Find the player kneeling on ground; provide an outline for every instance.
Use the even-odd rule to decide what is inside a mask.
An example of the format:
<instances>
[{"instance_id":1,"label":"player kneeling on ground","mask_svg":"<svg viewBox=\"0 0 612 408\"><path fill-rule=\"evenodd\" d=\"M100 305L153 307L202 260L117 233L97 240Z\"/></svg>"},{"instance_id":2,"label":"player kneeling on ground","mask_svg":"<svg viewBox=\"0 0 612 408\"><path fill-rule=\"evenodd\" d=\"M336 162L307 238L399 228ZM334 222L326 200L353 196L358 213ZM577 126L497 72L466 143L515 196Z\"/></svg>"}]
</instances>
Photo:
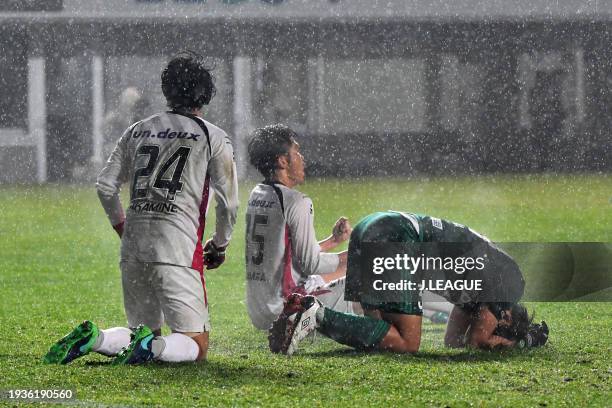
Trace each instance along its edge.
<instances>
[{"instance_id":1,"label":"player kneeling on ground","mask_svg":"<svg viewBox=\"0 0 612 408\"><path fill-rule=\"evenodd\" d=\"M448 289L433 291L455 305L450 317L444 343L450 347L470 347L488 349L519 346L541 346L548 340L548 329L545 322L533 324L524 306L517 303L524 293L524 281L518 266L510 257L481 235L462 225L430 217L392 211L369 214L355 226L350 238L345 299L361 303L366 316L359 316L337 312L325 307L313 296L294 294L288 298L283 311L270 330L269 340L271 351L292 354L302 339L315 329L340 343L359 349L373 349L404 353L416 353L420 347L422 311L419 291L406 291L402 301L388 302L382 292L369 291L364 282L370 282L371 267L362 267L364 253L368 243L466 243L486 249L485 268L471 270L459 275L453 271L445 276L448 281L479 279L483 282L482 290ZM420 275L407 272L402 277L409 282ZM391 274L380 274L381 285L392 282L384 280ZM455 253L441 253L439 257L456 256Z\"/></svg>"},{"instance_id":2,"label":"player kneeling on ground","mask_svg":"<svg viewBox=\"0 0 612 408\"><path fill-rule=\"evenodd\" d=\"M146 362L153 359L170 362L196 361L206 358L208 347L209 318L203 269L215 269L223 263L235 221L238 203L236 174L232 148L226 133L200 117L202 106L208 104L215 92L213 80L201 57L193 53L183 53L170 61L161 76L162 90L172 111L159 113L133 124L123 134L97 180L98 195L111 223L121 238L121 269L125 311L130 329L122 327L101 330L90 321L85 321L51 347L44 358L44 362L65 364L92 351L115 358L112 364L132 364ZM216 231L212 238L202 247L206 212L211 187L216 195ZM126 217L119 199L120 186L129 180L131 194ZM161 337L161 328L164 322L171 328L172 334Z\"/></svg>"}]
</instances>

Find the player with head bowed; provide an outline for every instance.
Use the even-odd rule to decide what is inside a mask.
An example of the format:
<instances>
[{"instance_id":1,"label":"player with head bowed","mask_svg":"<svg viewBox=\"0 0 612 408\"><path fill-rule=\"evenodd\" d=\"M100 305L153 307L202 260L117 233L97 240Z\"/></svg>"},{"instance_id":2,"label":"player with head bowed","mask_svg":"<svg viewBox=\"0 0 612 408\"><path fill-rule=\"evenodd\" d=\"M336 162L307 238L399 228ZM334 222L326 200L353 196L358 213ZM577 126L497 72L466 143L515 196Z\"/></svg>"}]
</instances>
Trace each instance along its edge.
<instances>
[{"instance_id":1,"label":"player with head bowed","mask_svg":"<svg viewBox=\"0 0 612 408\"><path fill-rule=\"evenodd\" d=\"M392 211L369 214L357 224L350 237L345 294L345 300L359 302L365 311L364 317L339 312L325 306L316 297L295 293L288 297L282 313L272 326L269 337L271 351L290 355L297 349L299 342L315 329L340 343L359 349L389 351L399 353L416 353L420 348L422 319L421 296L419 290L403 290L389 298L389 292L372 290L372 267L365 258L372 245L384 243L385 248L404 243L459 243L460 252L451 245L439 245L439 258L457 259L468 251L472 250L480 267L458 273L452 269L435 272L442 281L452 285L429 288L454 304L449 320L444 340L447 347L469 347L488 349L544 345L548 338L548 328L545 322L538 324L533 323L524 306L518 303L523 294L524 284L522 273L513 259L483 236L463 225L432 217ZM376 276L378 288L394 288L390 284L397 285L397 274L383 273ZM400 272L403 281L420 284L423 273ZM456 283L481 281L480 286L466 284L462 287Z\"/></svg>"},{"instance_id":2,"label":"player with head bowed","mask_svg":"<svg viewBox=\"0 0 612 408\"><path fill-rule=\"evenodd\" d=\"M287 126L278 124L256 129L249 142L248 151L250 163L263 175L264 180L253 188L247 203L246 220L246 245L245 254L247 287L246 300L248 313L253 324L257 328L267 330L283 308L283 302L291 293L314 294L328 307L344 312L353 312L354 303L343 301L347 251L337 253L329 252L348 239L352 229L346 217L339 218L332 229L332 234L320 243L316 239L314 224L314 211L311 199L294 188L304 183L305 175L304 169L305 165L297 140L297 134Z\"/></svg>"},{"instance_id":3,"label":"player with head bowed","mask_svg":"<svg viewBox=\"0 0 612 408\"><path fill-rule=\"evenodd\" d=\"M51 347L43 360L48 363L67 363L92 351L114 357L113 364L133 364L156 360L171 362L197 361L206 358L208 347L209 318L204 270L217 268L225 261L225 249L230 241L238 209L237 179L232 146L226 132L201 118L202 107L210 102L215 93L214 82L200 55L192 52L182 52L168 62L161 76L161 87L170 110L152 115L131 125L123 134L98 177L96 186L101 203L113 227L121 238L121 268L124 304L129 328L119 327L101 330L93 322L85 321ZM208 205L213 193L216 199L216 226L212 238L202 245ZM130 182L130 203L125 215L119 197L121 185ZM173 333L161 337L161 327L165 322Z\"/></svg>"}]
</instances>

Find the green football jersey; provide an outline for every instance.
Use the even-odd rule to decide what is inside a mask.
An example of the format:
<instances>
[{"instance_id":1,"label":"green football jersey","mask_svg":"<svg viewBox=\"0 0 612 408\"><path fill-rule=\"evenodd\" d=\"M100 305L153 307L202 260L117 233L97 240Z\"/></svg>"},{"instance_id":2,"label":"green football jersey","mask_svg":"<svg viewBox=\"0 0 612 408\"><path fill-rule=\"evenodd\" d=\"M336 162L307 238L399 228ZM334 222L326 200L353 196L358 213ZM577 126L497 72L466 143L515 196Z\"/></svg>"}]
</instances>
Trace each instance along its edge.
<instances>
[{"instance_id":1,"label":"green football jersey","mask_svg":"<svg viewBox=\"0 0 612 408\"><path fill-rule=\"evenodd\" d=\"M352 234L351 239L356 239L362 242L422 242L419 232L422 216L394 211L387 211L373 213L368 215L359 221L355 226Z\"/></svg>"}]
</instances>

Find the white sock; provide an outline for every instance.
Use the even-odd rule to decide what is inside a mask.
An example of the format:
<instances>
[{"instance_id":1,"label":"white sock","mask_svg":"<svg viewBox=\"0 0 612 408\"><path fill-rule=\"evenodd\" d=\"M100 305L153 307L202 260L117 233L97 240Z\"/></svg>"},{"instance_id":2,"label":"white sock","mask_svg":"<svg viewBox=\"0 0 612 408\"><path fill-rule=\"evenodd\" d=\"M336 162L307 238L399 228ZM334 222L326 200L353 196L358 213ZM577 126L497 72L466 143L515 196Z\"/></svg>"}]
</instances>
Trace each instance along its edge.
<instances>
[{"instance_id":1,"label":"white sock","mask_svg":"<svg viewBox=\"0 0 612 408\"><path fill-rule=\"evenodd\" d=\"M116 327L104 330L100 330L98 338L92 349L96 352L108 356L115 356L120 352L122 348L128 346L131 340L130 336L132 332L130 329L123 327Z\"/></svg>"},{"instance_id":2,"label":"white sock","mask_svg":"<svg viewBox=\"0 0 612 408\"><path fill-rule=\"evenodd\" d=\"M177 333L173 333L169 335L161 337L156 337L152 342L152 350L156 359L160 361L169 362L185 362L196 361L200 351L197 343L191 338L183 334Z\"/></svg>"}]
</instances>

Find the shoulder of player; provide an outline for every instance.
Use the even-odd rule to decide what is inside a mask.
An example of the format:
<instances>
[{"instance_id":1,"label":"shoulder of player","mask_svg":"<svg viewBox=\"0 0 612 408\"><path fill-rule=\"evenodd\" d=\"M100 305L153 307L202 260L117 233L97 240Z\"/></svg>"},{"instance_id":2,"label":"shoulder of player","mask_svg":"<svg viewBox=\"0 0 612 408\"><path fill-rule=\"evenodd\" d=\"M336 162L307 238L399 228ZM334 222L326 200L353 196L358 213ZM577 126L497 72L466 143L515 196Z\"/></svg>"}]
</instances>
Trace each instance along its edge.
<instances>
[{"instance_id":1,"label":"shoulder of player","mask_svg":"<svg viewBox=\"0 0 612 408\"><path fill-rule=\"evenodd\" d=\"M142 125L145 120L139 120L131 124L126 128L124 129L123 134L121 139L123 142L127 142L127 140L130 140L133 133L138 130L138 128ZM149 119L151 118L146 118Z\"/></svg>"},{"instance_id":2,"label":"shoulder of player","mask_svg":"<svg viewBox=\"0 0 612 408\"><path fill-rule=\"evenodd\" d=\"M134 131L139 129L141 126L146 125L153 120L161 116L163 113L159 112L142 119L141 119L129 125L125 131L125 133L130 133Z\"/></svg>"},{"instance_id":3,"label":"shoulder of player","mask_svg":"<svg viewBox=\"0 0 612 408\"><path fill-rule=\"evenodd\" d=\"M251 196L259 194L263 191L268 192L274 192L274 194L278 194L273 190L277 190L281 192L283 200L286 203L285 206L298 206L301 204L312 204L312 200L305 194L299 191L285 186L279 183L275 183L273 187L271 184L261 182L255 185L251 191Z\"/></svg>"},{"instance_id":4,"label":"shoulder of player","mask_svg":"<svg viewBox=\"0 0 612 408\"><path fill-rule=\"evenodd\" d=\"M287 213L294 211L302 212L307 209L312 213L312 200L305 194L297 190L286 187L281 185L280 187L284 197L285 202L285 206Z\"/></svg>"},{"instance_id":5,"label":"shoulder of player","mask_svg":"<svg viewBox=\"0 0 612 408\"><path fill-rule=\"evenodd\" d=\"M210 122L209 122L202 118L200 118L205 125L209 133L209 136L211 140L211 143L215 142L219 142L223 141L223 142L231 144L231 140L228 134L224 130Z\"/></svg>"},{"instance_id":6,"label":"shoulder of player","mask_svg":"<svg viewBox=\"0 0 612 408\"><path fill-rule=\"evenodd\" d=\"M156 113L151 115L135 123L144 123L152 120L159 117L163 114L165 114L162 112L158 112Z\"/></svg>"},{"instance_id":7,"label":"shoulder of player","mask_svg":"<svg viewBox=\"0 0 612 408\"><path fill-rule=\"evenodd\" d=\"M168 115L167 112L158 112L141 119L140 119L129 126L128 129L137 127L138 126L147 125L151 122L160 118L165 115Z\"/></svg>"}]
</instances>

